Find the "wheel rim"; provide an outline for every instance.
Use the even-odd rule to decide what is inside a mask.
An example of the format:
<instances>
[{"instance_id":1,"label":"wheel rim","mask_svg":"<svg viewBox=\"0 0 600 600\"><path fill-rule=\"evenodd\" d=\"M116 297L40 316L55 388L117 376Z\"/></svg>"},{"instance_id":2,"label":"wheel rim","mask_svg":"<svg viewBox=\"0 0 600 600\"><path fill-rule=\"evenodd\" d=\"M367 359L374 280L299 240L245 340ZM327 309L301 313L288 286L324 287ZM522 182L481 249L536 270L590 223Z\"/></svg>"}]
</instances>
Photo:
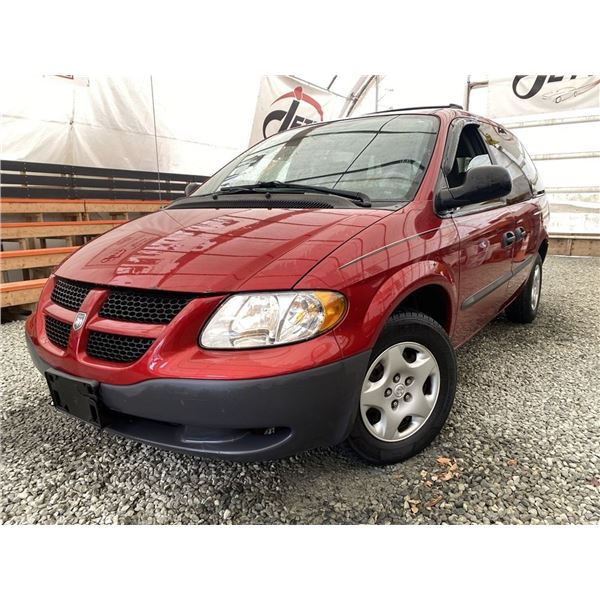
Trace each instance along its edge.
<instances>
[{"instance_id":1,"label":"wheel rim","mask_svg":"<svg viewBox=\"0 0 600 600\"><path fill-rule=\"evenodd\" d=\"M423 345L413 342L403 342L390 347L380 354L372 364L364 378L360 401L360 409L363 422L368 431L377 439L387 442L395 442L406 439L418 431L430 416L438 399L440 387L440 370L434 355Z\"/></svg>"},{"instance_id":2,"label":"wheel rim","mask_svg":"<svg viewBox=\"0 0 600 600\"><path fill-rule=\"evenodd\" d=\"M540 266L536 263L533 274L531 294L531 307L534 311L537 307L539 300L541 288L541 270Z\"/></svg>"}]
</instances>

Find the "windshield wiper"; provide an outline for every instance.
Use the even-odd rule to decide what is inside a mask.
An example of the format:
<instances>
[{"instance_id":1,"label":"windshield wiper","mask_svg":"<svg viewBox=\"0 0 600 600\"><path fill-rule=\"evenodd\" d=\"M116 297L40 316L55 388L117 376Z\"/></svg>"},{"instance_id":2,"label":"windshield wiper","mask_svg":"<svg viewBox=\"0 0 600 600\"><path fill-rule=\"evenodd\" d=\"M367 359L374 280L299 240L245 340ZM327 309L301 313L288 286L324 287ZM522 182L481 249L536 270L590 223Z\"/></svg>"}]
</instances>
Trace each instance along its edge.
<instances>
[{"instance_id":1,"label":"windshield wiper","mask_svg":"<svg viewBox=\"0 0 600 600\"><path fill-rule=\"evenodd\" d=\"M260 192L266 190L270 192L278 192L285 193L286 191L311 192L322 193L347 198L351 200L360 207L371 207L370 197L364 193L353 191L341 190L325 187L300 184L288 183L275 180L271 181L258 182L254 184L227 186L221 188L213 195L242 193L247 192Z\"/></svg>"}]
</instances>

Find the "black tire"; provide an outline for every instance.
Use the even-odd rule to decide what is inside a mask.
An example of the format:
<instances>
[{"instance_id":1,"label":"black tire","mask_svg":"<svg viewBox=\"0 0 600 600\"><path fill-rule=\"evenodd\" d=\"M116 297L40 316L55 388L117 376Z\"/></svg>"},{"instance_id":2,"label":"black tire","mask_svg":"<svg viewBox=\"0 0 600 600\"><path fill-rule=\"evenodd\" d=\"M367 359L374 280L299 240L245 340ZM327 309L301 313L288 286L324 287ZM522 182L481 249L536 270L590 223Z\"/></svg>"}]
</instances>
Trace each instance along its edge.
<instances>
[{"instance_id":1,"label":"black tire","mask_svg":"<svg viewBox=\"0 0 600 600\"><path fill-rule=\"evenodd\" d=\"M524 324L533 322L537 315L541 296L542 274L542 257L538 254L533 264L529 278L518 296L506 307L505 312L508 319L516 323ZM539 289L537 299L534 307L532 304L532 298L533 294L535 277L534 276L537 268L539 268Z\"/></svg>"},{"instance_id":2,"label":"black tire","mask_svg":"<svg viewBox=\"0 0 600 600\"><path fill-rule=\"evenodd\" d=\"M366 427L359 408L354 426L347 441L354 451L370 463L381 465L396 463L410 458L425 448L438 434L446 421L452 406L456 389L456 360L453 347L444 329L434 320L425 314L417 312L399 312L391 317L385 326L372 352L369 367L386 349L402 342L410 341L421 345L428 349L437 361L440 372L440 387L436 403L430 415L414 433L405 439L396 441L383 441L374 436Z\"/></svg>"}]
</instances>

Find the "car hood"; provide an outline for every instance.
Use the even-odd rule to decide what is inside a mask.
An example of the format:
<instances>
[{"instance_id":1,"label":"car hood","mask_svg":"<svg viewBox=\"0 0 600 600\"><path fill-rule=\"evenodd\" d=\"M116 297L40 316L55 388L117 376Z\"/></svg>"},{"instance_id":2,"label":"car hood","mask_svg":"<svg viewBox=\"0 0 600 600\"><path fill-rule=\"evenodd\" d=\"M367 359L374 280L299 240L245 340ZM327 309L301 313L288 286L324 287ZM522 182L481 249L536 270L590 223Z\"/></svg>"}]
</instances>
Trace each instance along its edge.
<instances>
[{"instance_id":1,"label":"car hood","mask_svg":"<svg viewBox=\"0 0 600 600\"><path fill-rule=\"evenodd\" d=\"M76 252L59 267L56 274L66 278L104 285L201 293L215 293L248 290L289 289L322 259L359 232L388 214L386 210L348 209L239 209L183 209L163 210L132 221L114 229L91 242Z\"/></svg>"}]
</instances>

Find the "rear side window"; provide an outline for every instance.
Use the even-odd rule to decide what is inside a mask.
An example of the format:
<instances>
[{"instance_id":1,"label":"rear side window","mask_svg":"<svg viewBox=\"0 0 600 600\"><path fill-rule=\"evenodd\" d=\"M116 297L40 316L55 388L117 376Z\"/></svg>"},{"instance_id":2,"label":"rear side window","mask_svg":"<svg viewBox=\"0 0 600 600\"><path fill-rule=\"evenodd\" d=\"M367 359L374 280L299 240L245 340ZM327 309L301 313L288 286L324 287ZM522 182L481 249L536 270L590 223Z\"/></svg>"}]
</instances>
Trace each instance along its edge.
<instances>
[{"instance_id":1,"label":"rear side window","mask_svg":"<svg viewBox=\"0 0 600 600\"><path fill-rule=\"evenodd\" d=\"M508 199L509 204L522 201L530 197L532 190L534 193L544 189L534 164L525 149L515 135L501 126L496 124L482 122L479 128L494 162L499 165L504 167L509 171L513 184L513 189Z\"/></svg>"},{"instance_id":2,"label":"rear side window","mask_svg":"<svg viewBox=\"0 0 600 600\"><path fill-rule=\"evenodd\" d=\"M521 143L521 148L524 158L524 163L523 170L531 184L534 195L544 192L544 184L537 170L533 161L524 146Z\"/></svg>"}]
</instances>

